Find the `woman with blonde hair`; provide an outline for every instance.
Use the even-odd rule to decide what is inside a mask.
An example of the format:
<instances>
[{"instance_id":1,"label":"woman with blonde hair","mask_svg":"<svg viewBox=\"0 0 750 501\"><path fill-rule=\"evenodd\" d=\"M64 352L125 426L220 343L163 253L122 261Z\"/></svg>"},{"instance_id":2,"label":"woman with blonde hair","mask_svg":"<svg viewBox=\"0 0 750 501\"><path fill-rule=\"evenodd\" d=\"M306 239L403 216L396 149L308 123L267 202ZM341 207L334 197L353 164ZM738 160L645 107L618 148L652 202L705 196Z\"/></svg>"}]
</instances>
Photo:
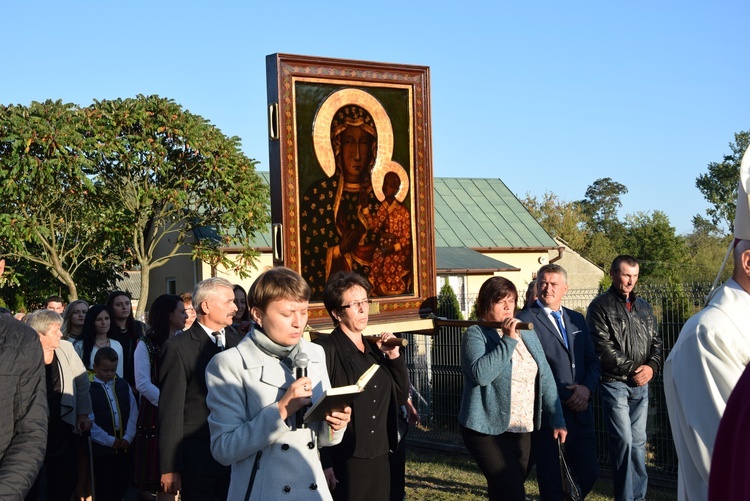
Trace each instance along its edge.
<instances>
[{"instance_id":1,"label":"woman with blonde hair","mask_svg":"<svg viewBox=\"0 0 750 501\"><path fill-rule=\"evenodd\" d=\"M83 300L76 300L66 305L63 315L63 323L61 329L64 339L74 342L80 338L81 333L85 319L86 313L88 312L89 306L87 302Z\"/></svg>"}]
</instances>

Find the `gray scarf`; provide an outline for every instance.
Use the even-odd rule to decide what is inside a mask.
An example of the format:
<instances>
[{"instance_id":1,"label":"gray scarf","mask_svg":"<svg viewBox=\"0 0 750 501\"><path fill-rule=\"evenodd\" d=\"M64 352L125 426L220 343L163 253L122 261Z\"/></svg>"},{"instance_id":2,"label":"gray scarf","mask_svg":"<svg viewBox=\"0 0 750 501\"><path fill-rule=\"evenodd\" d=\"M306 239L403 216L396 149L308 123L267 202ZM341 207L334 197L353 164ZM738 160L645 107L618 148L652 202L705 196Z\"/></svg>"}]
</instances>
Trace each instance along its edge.
<instances>
[{"instance_id":1,"label":"gray scarf","mask_svg":"<svg viewBox=\"0 0 750 501\"><path fill-rule=\"evenodd\" d=\"M294 366L294 359L299 351L301 341L293 346L283 346L276 343L266 335L260 326L254 324L252 330L248 333L260 350L270 356L278 359L288 368L292 370Z\"/></svg>"}]
</instances>

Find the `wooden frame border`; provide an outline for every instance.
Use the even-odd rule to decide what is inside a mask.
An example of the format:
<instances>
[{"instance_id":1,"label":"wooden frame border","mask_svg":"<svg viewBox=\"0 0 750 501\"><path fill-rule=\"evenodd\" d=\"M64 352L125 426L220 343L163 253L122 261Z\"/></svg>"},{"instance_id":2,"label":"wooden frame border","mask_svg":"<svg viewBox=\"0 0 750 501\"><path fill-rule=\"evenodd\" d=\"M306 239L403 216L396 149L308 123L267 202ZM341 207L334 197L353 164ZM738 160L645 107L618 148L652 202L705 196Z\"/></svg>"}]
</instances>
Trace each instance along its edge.
<instances>
[{"instance_id":1,"label":"wooden frame border","mask_svg":"<svg viewBox=\"0 0 750 501\"><path fill-rule=\"evenodd\" d=\"M273 231L274 263L302 272L302 253L300 217L304 187L299 184L309 179L309 143L314 141L302 124L310 124L310 109L306 110L307 116L302 116L308 103L302 92L325 94L326 89L359 89L369 93L391 93L398 98L402 90L408 97L408 105L395 109L400 122L408 121L408 156L410 184L409 196L413 241L413 280L411 290L405 295L375 297L370 310L370 324L410 321L435 309L436 293L436 276L430 114L429 67L424 67L271 53L266 59L269 114L269 152ZM314 327L329 325L331 321L322 303L314 297L310 304L309 324ZM393 137L403 145L403 126L400 130L394 125ZM317 112L326 95L310 105Z\"/></svg>"}]
</instances>

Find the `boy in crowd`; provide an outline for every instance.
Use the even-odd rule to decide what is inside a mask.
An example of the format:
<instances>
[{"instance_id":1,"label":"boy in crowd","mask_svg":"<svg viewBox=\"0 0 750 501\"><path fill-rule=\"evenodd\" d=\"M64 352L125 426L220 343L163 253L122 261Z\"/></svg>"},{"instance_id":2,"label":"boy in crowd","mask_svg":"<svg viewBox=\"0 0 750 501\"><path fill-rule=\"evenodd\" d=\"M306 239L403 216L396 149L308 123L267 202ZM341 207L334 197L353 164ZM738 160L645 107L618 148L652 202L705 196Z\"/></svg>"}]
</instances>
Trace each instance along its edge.
<instances>
[{"instance_id":1,"label":"boy in crowd","mask_svg":"<svg viewBox=\"0 0 750 501\"><path fill-rule=\"evenodd\" d=\"M93 411L90 416L92 421L91 438L93 443L95 491L95 498L99 501L122 500L133 479L132 462L128 449L135 436L138 408L130 386L125 379L115 377L118 363L118 356L115 350L109 347L105 347L98 350L95 356L93 369L95 373L90 388L90 393Z\"/></svg>"}]
</instances>

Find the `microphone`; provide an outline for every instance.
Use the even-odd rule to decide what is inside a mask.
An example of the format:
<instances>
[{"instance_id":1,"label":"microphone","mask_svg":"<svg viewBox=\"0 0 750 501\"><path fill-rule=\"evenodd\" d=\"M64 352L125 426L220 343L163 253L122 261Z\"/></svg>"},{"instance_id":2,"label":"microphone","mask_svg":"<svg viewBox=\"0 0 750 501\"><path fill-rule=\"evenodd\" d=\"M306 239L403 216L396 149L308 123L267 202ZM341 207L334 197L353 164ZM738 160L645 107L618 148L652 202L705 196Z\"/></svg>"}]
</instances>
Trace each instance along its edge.
<instances>
[{"instance_id":1,"label":"microphone","mask_svg":"<svg viewBox=\"0 0 750 501\"><path fill-rule=\"evenodd\" d=\"M295 356L294 363L296 380L308 376L307 368L309 364L309 358L304 352L300 352ZM296 416L296 428L307 428L307 426L304 422L304 416L307 405L297 411Z\"/></svg>"}]
</instances>

